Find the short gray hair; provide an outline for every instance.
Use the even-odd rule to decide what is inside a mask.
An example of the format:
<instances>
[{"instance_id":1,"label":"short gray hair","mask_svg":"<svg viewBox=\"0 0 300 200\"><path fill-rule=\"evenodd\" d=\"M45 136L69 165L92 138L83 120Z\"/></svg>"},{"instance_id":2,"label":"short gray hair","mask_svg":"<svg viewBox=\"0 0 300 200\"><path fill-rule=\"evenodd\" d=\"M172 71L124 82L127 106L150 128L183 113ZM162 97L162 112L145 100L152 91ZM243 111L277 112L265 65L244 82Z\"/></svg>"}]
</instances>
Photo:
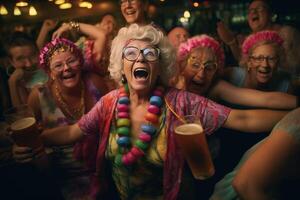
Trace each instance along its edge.
<instances>
[{"instance_id":1,"label":"short gray hair","mask_svg":"<svg viewBox=\"0 0 300 200\"><path fill-rule=\"evenodd\" d=\"M175 50L166 37L162 31L150 24L150 25L139 26L138 24L133 24L129 26L121 28L118 33L116 37L113 39L111 48L110 63L108 68L110 75L116 82L121 83L122 75L123 64L122 57L123 49L130 40L138 40L149 41L151 45L158 47L160 50L160 57L159 62L161 71L160 76L160 82L166 86L168 86L170 79L174 76L177 71L175 67L176 54Z\"/></svg>"}]
</instances>

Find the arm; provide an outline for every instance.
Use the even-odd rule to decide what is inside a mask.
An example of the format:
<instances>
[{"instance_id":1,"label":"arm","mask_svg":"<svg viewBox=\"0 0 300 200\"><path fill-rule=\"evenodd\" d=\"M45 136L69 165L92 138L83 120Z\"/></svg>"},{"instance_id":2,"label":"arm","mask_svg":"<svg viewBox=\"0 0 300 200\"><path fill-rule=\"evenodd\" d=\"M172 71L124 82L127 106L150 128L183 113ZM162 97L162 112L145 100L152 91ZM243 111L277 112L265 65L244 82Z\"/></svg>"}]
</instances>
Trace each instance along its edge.
<instances>
[{"instance_id":1,"label":"arm","mask_svg":"<svg viewBox=\"0 0 300 200\"><path fill-rule=\"evenodd\" d=\"M267 138L265 142L261 144L258 148L241 167L233 181L233 186L238 194L242 199L255 199L259 200L270 199L272 198L268 192L273 190L282 180L288 177L295 177L300 166L299 162L300 144L289 134L284 131L280 130L274 130L271 135ZM294 162L294 160L298 160L298 163ZM298 179L299 177L299 171L298 173Z\"/></svg>"},{"instance_id":2,"label":"arm","mask_svg":"<svg viewBox=\"0 0 300 200\"><path fill-rule=\"evenodd\" d=\"M40 31L36 41L37 47L40 49L44 46L48 35L50 31L54 30L54 29L56 26L58 22L54 20L50 19L46 19L43 23L43 24Z\"/></svg>"},{"instance_id":3,"label":"arm","mask_svg":"<svg viewBox=\"0 0 300 200\"><path fill-rule=\"evenodd\" d=\"M225 122L224 127L241 131L248 132L263 132L270 131L279 120L286 115L287 111L283 111L263 110L241 110L233 109L230 113L226 121Z\"/></svg>"},{"instance_id":4,"label":"arm","mask_svg":"<svg viewBox=\"0 0 300 200\"><path fill-rule=\"evenodd\" d=\"M44 130L41 135L42 141L43 139L44 144L49 145L63 145L72 144L79 140L83 137L83 133L77 124L76 122L76 124L67 126L63 126L51 129Z\"/></svg>"},{"instance_id":5,"label":"arm","mask_svg":"<svg viewBox=\"0 0 300 200\"><path fill-rule=\"evenodd\" d=\"M233 54L234 58L238 61L240 60L241 56L241 50L239 46L238 42L231 30L222 22L218 22L217 25L217 31L219 36L224 43L229 46Z\"/></svg>"},{"instance_id":6,"label":"arm","mask_svg":"<svg viewBox=\"0 0 300 200\"><path fill-rule=\"evenodd\" d=\"M240 88L233 85L226 81L220 80L216 86L216 92L217 97L228 102L235 104L247 106L258 107L262 108L279 109L292 109L297 107L297 97L286 93L280 92L265 92L257 90L245 88Z\"/></svg>"},{"instance_id":7,"label":"arm","mask_svg":"<svg viewBox=\"0 0 300 200\"><path fill-rule=\"evenodd\" d=\"M86 114L76 123L72 125L68 126L63 126L43 131L42 136L41 134L42 139L46 145L61 145L72 144L77 141L81 139L84 135L84 133L88 135L93 134L99 134L99 121L100 115L104 113L100 111L102 106L101 101L100 99L91 110Z\"/></svg>"},{"instance_id":8,"label":"arm","mask_svg":"<svg viewBox=\"0 0 300 200\"><path fill-rule=\"evenodd\" d=\"M30 108L33 110L34 114L35 117L37 121L41 121L42 119L41 109L40 105L39 96L38 88L36 86L31 92L28 98L28 102L27 102Z\"/></svg>"},{"instance_id":9,"label":"arm","mask_svg":"<svg viewBox=\"0 0 300 200\"><path fill-rule=\"evenodd\" d=\"M10 93L12 104L13 106L17 106L23 104L27 103L28 93L25 87L21 85L21 82L23 78L24 74L24 70L22 69L16 69L10 77L8 82Z\"/></svg>"},{"instance_id":10,"label":"arm","mask_svg":"<svg viewBox=\"0 0 300 200\"><path fill-rule=\"evenodd\" d=\"M85 35L89 37L94 40L101 39L105 38L106 36L105 32L93 25L82 23L78 23L79 29L80 32ZM66 32L71 30L75 27L70 26L70 23L64 23L53 33L52 38L53 39L60 37Z\"/></svg>"}]
</instances>

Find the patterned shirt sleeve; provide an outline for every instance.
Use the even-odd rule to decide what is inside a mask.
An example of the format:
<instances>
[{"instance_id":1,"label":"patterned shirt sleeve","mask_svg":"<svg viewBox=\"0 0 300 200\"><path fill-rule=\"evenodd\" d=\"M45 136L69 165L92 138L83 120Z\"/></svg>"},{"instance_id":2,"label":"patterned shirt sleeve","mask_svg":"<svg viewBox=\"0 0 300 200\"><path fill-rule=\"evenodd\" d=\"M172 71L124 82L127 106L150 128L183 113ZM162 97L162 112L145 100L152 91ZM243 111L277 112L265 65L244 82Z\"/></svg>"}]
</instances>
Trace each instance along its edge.
<instances>
[{"instance_id":1,"label":"patterned shirt sleeve","mask_svg":"<svg viewBox=\"0 0 300 200\"><path fill-rule=\"evenodd\" d=\"M88 113L81 117L82 118L78 121L78 125L80 128L86 135L97 134L98 130L99 130L99 126L100 110L102 102L101 99L95 104L95 105Z\"/></svg>"},{"instance_id":2,"label":"patterned shirt sleeve","mask_svg":"<svg viewBox=\"0 0 300 200\"><path fill-rule=\"evenodd\" d=\"M207 99L206 101L206 105L204 105L204 110L202 116L202 121L204 129L206 134L210 135L211 134L221 127L225 122L228 117L229 113L230 113L231 109L225 106L219 104L213 101Z\"/></svg>"}]
</instances>

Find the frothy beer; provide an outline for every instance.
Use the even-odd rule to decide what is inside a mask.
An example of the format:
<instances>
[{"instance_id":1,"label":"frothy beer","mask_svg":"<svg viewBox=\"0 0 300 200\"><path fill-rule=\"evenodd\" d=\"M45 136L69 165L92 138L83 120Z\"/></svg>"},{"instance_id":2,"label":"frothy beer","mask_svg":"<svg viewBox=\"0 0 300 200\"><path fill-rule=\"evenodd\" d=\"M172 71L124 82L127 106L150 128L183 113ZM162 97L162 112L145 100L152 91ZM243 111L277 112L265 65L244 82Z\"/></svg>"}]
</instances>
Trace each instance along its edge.
<instances>
[{"instance_id":1,"label":"frothy beer","mask_svg":"<svg viewBox=\"0 0 300 200\"><path fill-rule=\"evenodd\" d=\"M12 123L10 128L11 128L12 133L11 135L15 142L20 146L25 146L38 147L36 146L40 144L40 141L36 138L38 138L39 132L37 128L36 121L34 117L25 117L27 118L20 119Z\"/></svg>"},{"instance_id":2,"label":"frothy beer","mask_svg":"<svg viewBox=\"0 0 300 200\"><path fill-rule=\"evenodd\" d=\"M207 143L206 138L204 134L202 126L200 124L192 123L184 124L179 126L175 128L175 132L176 140L183 153L184 156L193 174L194 178L198 179L203 180L212 176L215 171Z\"/></svg>"}]
</instances>

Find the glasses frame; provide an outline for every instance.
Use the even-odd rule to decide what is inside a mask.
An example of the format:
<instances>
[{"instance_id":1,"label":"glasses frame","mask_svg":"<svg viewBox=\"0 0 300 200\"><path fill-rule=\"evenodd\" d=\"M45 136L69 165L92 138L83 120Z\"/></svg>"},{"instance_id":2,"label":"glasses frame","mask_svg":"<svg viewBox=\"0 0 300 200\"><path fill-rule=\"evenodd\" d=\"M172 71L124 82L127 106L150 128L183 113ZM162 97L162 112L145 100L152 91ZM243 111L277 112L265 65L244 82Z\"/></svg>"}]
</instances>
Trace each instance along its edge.
<instances>
[{"instance_id":1,"label":"glasses frame","mask_svg":"<svg viewBox=\"0 0 300 200\"><path fill-rule=\"evenodd\" d=\"M53 66L51 67L50 65L50 70L52 70L58 72L62 72L66 65L70 68L74 69L77 65L79 69L80 67L80 60L77 58L75 58L74 62L73 59L70 61L68 61L62 62L62 66L59 70L58 67ZM75 62L74 63L74 64L71 63Z\"/></svg>"},{"instance_id":2,"label":"glasses frame","mask_svg":"<svg viewBox=\"0 0 300 200\"><path fill-rule=\"evenodd\" d=\"M218 66L217 62L213 61L209 61L202 63L198 62L196 63L200 65L199 68L196 68L191 65L196 64L191 62L193 61L191 60L195 60L193 58L189 58L188 60L188 64L192 66L190 67L194 70L201 71L199 70L204 70L206 72L213 72L217 71L218 67ZM212 64L216 67L213 69L209 69L204 66L208 65L209 64Z\"/></svg>"},{"instance_id":3,"label":"glasses frame","mask_svg":"<svg viewBox=\"0 0 300 200\"><path fill-rule=\"evenodd\" d=\"M122 56L123 60L124 58L129 61L136 61L142 52L142 54L143 56L146 61L150 62L154 62L158 60L159 60L160 54L160 49L155 47L147 47L143 49L140 49L136 47L132 46L127 46L123 48L122 52ZM136 58L134 59L128 59L125 55L126 48L127 49L129 48L133 48L138 50L139 52ZM152 49L156 50L157 54L157 58L154 60L148 60L145 54L144 55L144 51L147 49Z\"/></svg>"},{"instance_id":4,"label":"glasses frame","mask_svg":"<svg viewBox=\"0 0 300 200\"><path fill-rule=\"evenodd\" d=\"M252 55L249 57L251 61L257 64L260 64L264 62L265 60L268 63L273 65L277 63L279 59L279 57L277 56L272 57L270 56L265 56L259 55L261 56L254 56Z\"/></svg>"}]
</instances>

